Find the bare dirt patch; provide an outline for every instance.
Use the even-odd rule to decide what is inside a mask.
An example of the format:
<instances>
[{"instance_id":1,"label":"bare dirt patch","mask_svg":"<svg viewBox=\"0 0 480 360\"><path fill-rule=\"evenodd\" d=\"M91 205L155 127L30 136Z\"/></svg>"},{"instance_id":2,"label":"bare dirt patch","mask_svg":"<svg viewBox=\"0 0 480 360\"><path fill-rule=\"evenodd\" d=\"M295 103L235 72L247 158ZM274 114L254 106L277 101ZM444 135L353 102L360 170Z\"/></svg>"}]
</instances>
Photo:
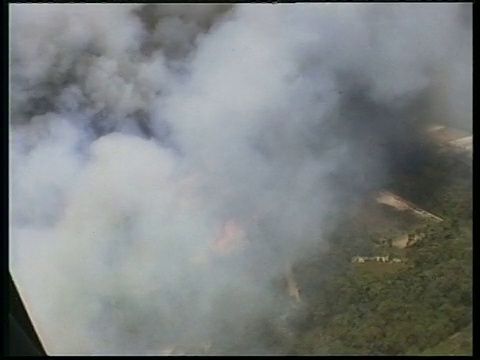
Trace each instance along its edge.
<instances>
[{"instance_id":1,"label":"bare dirt patch","mask_svg":"<svg viewBox=\"0 0 480 360\"><path fill-rule=\"evenodd\" d=\"M399 211L403 211L410 210L415 214L421 217L425 217L437 221L443 221L443 219L427 211L422 209L408 201L388 191L382 190L384 191L380 191L376 198L377 203L384 204L393 207Z\"/></svg>"},{"instance_id":2,"label":"bare dirt patch","mask_svg":"<svg viewBox=\"0 0 480 360\"><path fill-rule=\"evenodd\" d=\"M378 203L387 205L393 207L398 210L401 211L405 211L409 209L409 206L397 196L387 191L381 191L377 197L376 200Z\"/></svg>"},{"instance_id":3,"label":"bare dirt patch","mask_svg":"<svg viewBox=\"0 0 480 360\"><path fill-rule=\"evenodd\" d=\"M405 235L398 238L392 242L392 247L394 247L400 249L404 249L407 247L408 243L408 235Z\"/></svg>"},{"instance_id":4,"label":"bare dirt patch","mask_svg":"<svg viewBox=\"0 0 480 360\"><path fill-rule=\"evenodd\" d=\"M469 136L470 134L463 130L455 128L443 126L444 125L435 125L426 130L433 141L437 141L439 143L446 143L452 141Z\"/></svg>"},{"instance_id":5,"label":"bare dirt patch","mask_svg":"<svg viewBox=\"0 0 480 360\"><path fill-rule=\"evenodd\" d=\"M367 262L363 264L353 264L353 265L359 273L368 273L380 277L397 272L404 269L408 268L408 265L404 263L394 264L390 264L375 262Z\"/></svg>"}]
</instances>

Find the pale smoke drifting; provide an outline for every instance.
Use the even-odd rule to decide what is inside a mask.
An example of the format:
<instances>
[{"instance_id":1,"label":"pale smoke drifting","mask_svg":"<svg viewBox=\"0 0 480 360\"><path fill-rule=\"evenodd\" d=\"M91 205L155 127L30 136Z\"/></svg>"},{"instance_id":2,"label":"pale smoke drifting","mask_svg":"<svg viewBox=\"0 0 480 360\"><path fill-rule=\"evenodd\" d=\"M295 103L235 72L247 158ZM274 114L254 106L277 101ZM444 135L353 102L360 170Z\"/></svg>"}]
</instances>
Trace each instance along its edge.
<instances>
[{"instance_id":1,"label":"pale smoke drifting","mask_svg":"<svg viewBox=\"0 0 480 360\"><path fill-rule=\"evenodd\" d=\"M50 354L140 353L151 354L173 344L191 345L210 341L227 343L247 332L250 325L276 301L268 283L283 272L287 258L292 261L321 239L323 223L345 190L355 197L381 184L388 176L390 154L398 150L418 124L427 121L452 122L466 129L471 126L472 47L470 5L444 4L300 4L292 5L15 5L11 7L11 158L12 162L10 268ZM222 231L240 239L236 250L222 257L216 252L215 243L231 246L221 240Z\"/></svg>"}]
</instances>

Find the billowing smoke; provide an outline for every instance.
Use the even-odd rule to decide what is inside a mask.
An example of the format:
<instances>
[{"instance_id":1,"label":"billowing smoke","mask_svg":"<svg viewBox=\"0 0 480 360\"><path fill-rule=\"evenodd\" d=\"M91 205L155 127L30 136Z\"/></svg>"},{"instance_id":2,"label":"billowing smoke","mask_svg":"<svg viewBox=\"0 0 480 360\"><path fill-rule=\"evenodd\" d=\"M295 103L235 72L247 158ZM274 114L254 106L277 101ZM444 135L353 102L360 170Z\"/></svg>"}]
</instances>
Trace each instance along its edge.
<instances>
[{"instance_id":1,"label":"billowing smoke","mask_svg":"<svg viewBox=\"0 0 480 360\"><path fill-rule=\"evenodd\" d=\"M209 343L242 348L237 341L256 328L256 320L275 315L282 295L275 290L272 281L283 275L287 264L322 242L322 230L336 209L383 185L397 165L411 163L423 123L448 122L467 129L471 126L472 44L471 4L329 4L241 5L11 5L11 213L10 268L49 354L155 354L173 346L186 347Z\"/></svg>"}]
</instances>

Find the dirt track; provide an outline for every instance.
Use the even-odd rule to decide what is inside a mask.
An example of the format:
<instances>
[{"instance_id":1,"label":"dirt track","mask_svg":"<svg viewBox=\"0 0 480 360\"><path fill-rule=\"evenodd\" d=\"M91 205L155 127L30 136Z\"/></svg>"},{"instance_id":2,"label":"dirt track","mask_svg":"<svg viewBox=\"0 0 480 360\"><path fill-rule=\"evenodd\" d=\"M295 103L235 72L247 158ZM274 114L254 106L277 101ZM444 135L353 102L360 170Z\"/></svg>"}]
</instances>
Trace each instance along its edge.
<instances>
[{"instance_id":1,"label":"dirt track","mask_svg":"<svg viewBox=\"0 0 480 360\"><path fill-rule=\"evenodd\" d=\"M300 302L300 290L295 278L294 275L291 264L287 264L286 274L287 286L288 294L296 300L296 302Z\"/></svg>"}]
</instances>

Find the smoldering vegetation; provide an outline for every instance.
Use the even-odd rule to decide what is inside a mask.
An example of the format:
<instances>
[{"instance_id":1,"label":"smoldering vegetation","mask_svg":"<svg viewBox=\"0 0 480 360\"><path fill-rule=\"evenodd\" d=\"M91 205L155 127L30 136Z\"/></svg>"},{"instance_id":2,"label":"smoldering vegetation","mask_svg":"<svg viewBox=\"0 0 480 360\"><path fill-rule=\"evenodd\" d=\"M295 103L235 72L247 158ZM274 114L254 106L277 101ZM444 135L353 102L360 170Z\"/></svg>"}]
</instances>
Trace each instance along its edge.
<instances>
[{"instance_id":1,"label":"smoldering vegetation","mask_svg":"<svg viewBox=\"0 0 480 360\"><path fill-rule=\"evenodd\" d=\"M424 125L433 121L471 129L472 39L471 4L146 5L126 5L14 5L10 6L11 156L11 211L10 268L50 354L155 354L175 348L182 352L206 352L255 353L270 352L269 345L262 343L261 331L277 331L273 321L284 313L289 299L274 284L284 273L285 265L322 244L323 229L340 208L363 198L400 172L422 168L422 155L430 151L424 140Z\"/></svg>"}]
</instances>

